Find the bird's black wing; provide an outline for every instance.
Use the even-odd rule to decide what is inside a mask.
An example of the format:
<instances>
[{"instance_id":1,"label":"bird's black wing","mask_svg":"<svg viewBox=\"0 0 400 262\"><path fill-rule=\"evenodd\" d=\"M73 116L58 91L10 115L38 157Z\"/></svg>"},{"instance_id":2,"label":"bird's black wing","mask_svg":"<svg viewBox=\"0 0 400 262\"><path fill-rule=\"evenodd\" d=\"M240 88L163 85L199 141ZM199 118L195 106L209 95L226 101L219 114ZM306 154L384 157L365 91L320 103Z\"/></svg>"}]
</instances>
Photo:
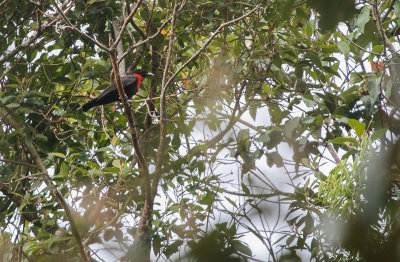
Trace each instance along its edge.
<instances>
[{"instance_id":1,"label":"bird's black wing","mask_svg":"<svg viewBox=\"0 0 400 262\"><path fill-rule=\"evenodd\" d=\"M132 74L131 74L129 75L128 75L121 77L121 81L125 91L125 92L129 99L130 98L135 94L137 93L138 89L138 80L136 76Z\"/></svg>"},{"instance_id":2,"label":"bird's black wing","mask_svg":"<svg viewBox=\"0 0 400 262\"><path fill-rule=\"evenodd\" d=\"M108 103L119 100L119 96L116 83L114 81L110 86L105 89L104 90L98 97L97 100L99 102L103 102ZM131 90L135 88L129 88L137 82L137 77L133 75L128 75L121 77L122 86L124 87L125 91L125 92L129 98L133 96L136 92L133 90Z\"/></svg>"}]
</instances>

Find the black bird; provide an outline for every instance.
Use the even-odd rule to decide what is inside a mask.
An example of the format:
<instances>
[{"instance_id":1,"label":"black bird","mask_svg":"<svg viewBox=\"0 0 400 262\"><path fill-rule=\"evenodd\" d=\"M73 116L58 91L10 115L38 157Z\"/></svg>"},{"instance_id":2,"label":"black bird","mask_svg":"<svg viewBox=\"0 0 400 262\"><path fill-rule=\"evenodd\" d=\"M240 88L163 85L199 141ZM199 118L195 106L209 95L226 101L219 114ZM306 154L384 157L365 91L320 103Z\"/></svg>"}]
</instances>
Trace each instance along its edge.
<instances>
[{"instance_id":1,"label":"black bird","mask_svg":"<svg viewBox=\"0 0 400 262\"><path fill-rule=\"evenodd\" d=\"M154 76L153 74L142 69L136 69L127 75L121 77L122 85L126 94L128 98L130 98L137 93L140 88L140 86L145 77L150 76ZM83 111L85 112L92 108L96 106L108 104L116 101L120 101L120 97L118 92L116 83L114 82L109 86L97 97L91 100L82 106Z\"/></svg>"}]
</instances>

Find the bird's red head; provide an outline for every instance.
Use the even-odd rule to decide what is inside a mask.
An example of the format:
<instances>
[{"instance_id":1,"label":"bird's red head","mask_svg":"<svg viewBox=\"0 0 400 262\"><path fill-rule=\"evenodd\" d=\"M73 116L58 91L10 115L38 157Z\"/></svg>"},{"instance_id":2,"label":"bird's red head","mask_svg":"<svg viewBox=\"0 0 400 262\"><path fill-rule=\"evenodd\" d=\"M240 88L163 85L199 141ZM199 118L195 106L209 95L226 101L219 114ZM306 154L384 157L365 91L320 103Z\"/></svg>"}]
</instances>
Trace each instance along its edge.
<instances>
[{"instance_id":1,"label":"bird's red head","mask_svg":"<svg viewBox=\"0 0 400 262\"><path fill-rule=\"evenodd\" d=\"M133 74L137 77L138 81L138 89L139 91L142 82L145 77L149 76L153 76L155 75L151 73L146 71L143 69L137 69L132 72L132 74Z\"/></svg>"}]
</instances>

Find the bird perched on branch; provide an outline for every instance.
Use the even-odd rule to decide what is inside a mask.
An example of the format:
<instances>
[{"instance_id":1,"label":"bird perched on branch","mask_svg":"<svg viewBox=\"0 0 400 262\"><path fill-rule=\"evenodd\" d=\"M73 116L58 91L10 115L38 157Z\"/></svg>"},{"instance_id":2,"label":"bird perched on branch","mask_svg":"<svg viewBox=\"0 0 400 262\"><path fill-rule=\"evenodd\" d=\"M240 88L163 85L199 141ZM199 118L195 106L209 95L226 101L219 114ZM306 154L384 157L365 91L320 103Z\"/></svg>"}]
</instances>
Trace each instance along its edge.
<instances>
[{"instance_id":1,"label":"bird perched on branch","mask_svg":"<svg viewBox=\"0 0 400 262\"><path fill-rule=\"evenodd\" d=\"M122 85L126 94L128 98L130 98L137 93L140 88L141 84L145 77L150 76L154 76L153 74L142 69L137 69L125 76L122 76L121 79ZM116 101L120 101L120 97L118 92L116 83L114 82L109 86L97 97L91 100L82 106L83 111L85 112L92 108L96 106L108 104Z\"/></svg>"}]
</instances>

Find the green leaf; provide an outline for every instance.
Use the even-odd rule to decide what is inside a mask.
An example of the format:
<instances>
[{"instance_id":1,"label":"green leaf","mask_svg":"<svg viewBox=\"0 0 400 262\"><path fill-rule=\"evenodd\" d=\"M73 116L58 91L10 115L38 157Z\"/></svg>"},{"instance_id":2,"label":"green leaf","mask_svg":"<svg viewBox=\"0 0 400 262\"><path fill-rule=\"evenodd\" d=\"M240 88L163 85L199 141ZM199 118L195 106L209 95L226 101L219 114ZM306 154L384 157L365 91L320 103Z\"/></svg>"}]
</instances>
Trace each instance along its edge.
<instances>
[{"instance_id":1,"label":"green leaf","mask_svg":"<svg viewBox=\"0 0 400 262\"><path fill-rule=\"evenodd\" d=\"M86 4L90 5L97 2L103 2L106 0L91 0Z\"/></svg>"},{"instance_id":2,"label":"green leaf","mask_svg":"<svg viewBox=\"0 0 400 262\"><path fill-rule=\"evenodd\" d=\"M365 25L370 19L370 6L365 6L362 10L358 16L357 21L356 23L359 28L361 33L364 33L364 29Z\"/></svg>"},{"instance_id":3,"label":"green leaf","mask_svg":"<svg viewBox=\"0 0 400 262\"><path fill-rule=\"evenodd\" d=\"M375 131L371 136L371 140L374 141L378 139L384 135L386 134L387 130L387 128L383 128L381 129L375 130Z\"/></svg>"},{"instance_id":4,"label":"green leaf","mask_svg":"<svg viewBox=\"0 0 400 262\"><path fill-rule=\"evenodd\" d=\"M267 133L264 133L260 134L256 139L255 137L255 141L259 142L268 143L270 141L270 137Z\"/></svg>"},{"instance_id":5,"label":"green leaf","mask_svg":"<svg viewBox=\"0 0 400 262\"><path fill-rule=\"evenodd\" d=\"M302 129L301 128L300 118L296 117L297 118L293 118L287 121L284 126L285 134L287 137L292 138L298 137L298 135L300 135L298 131Z\"/></svg>"},{"instance_id":6,"label":"green leaf","mask_svg":"<svg viewBox=\"0 0 400 262\"><path fill-rule=\"evenodd\" d=\"M115 159L117 160L113 160L112 163L113 166L119 169L121 169L122 165L121 167L121 163L119 159Z\"/></svg>"},{"instance_id":7,"label":"green leaf","mask_svg":"<svg viewBox=\"0 0 400 262\"><path fill-rule=\"evenodd\" d=\"M295 235L291 235L291 237L290 235L286 241L286 245L290 246L291 242L292 243L296 236Z\"/></svg>"},{"instance_id":8,"label":"green leaf","mask_svg":"<svg viewBox=\"0 0 400 262\"><path fill-rule=\"evenodd\" d=\"M111 141L111 143L114 147L118 145L120 140L121 139L115 136L114 135Z\"/></svg>"},{"instance_id":9,"label":"green leaf","mask_svg":"<svg viewBox=\"0 0 400 262\"><path fill-rule=\"evenodd\" d=\"M327 179L327 175L326 177L322 172L316 171L318 172L315 172L314 176L322 181L325 181Z\"/></svg>"},{"instance_id":10,"label":"green leaf","mask_svg":"<svg viewBox=\"0 0 400 262\"><path fill-rule=\"evenodd\" d=\"M275 164L278 167L282 167L283 165L283 158L281 156L278 152L272 152L267 154L267 163L269 167L273 167L271 166Z\"/></svg>"},{"instance_id":11,"label":"green leaf","mask_svg":"<svg viewBox=\"0 0 400 262\"><path fill-rule=\"evenodd\" d=\"M262 89L267 95L271 95L271 89L269 85L268 84L264 84L262 85Z\"/></svg>"},{"instance_id":12,"label":"green leaf","mask_svg":"<svg viewBox=\"0 0 400 262\"><path fill-rule=\"evenodd\" d=\"M350 137L339 137L335 138L331 140L327 141L327 142L335 144L343 144L347 142L355 143L358 141L354 138Z\"/></svg>"},{"instance_id":13,"label":"green leaf","mask_svg":"<svg viewBox=\"0 0 400 262\"><path fill-rule=\"evenodd\" d=\"M45 142L47 142L48 139L47 136L46 136L42 134L35 134L34 139L37 140Z\"/></svg>"},{"instance_id":14,"label":"green leaf","mask_svg":"<svg viewBox=\"0 0 400 262\"><path fill-rule=\"evenodd\" d=\"M7 104L6 107L9 108L16 108L20 106L20 104L18 103L9 103L11 104Z\"/></svg>"},{"instance_id":15,"label":"green leaf","mask_svg":"<svg viewBox=\"0 0 400 262\"><path fill-rule=\"evenodd\" d=\"M278 144L282 142L283 138L282 132L279 130L275 130L277 129L270 131L269 136L270 139L269 140L266 144L267 145L267 149L271 149L278 145Z\"/></svg>"},{"instance_id":16,"label":"green leaf","mask_svg":"<svg viewBox=\"0 0 400 262\"><path fill-rule=\"evenodd\" d=\"M349 46L348 42L344 41L342 41L338 43L338 47L340 50L344 55L346 59L346 61L349 57L350 50L350 46Z\"/></svg>"},{"instance_id":17,"label":"green leaf","mask_svg":"<svg viewBox=\"0 0 400 262\"><path fill-rule=\"evenodd\" d=\"M305 32L308 37L311 37L314 32L314 29L312 25L310 24L312 23L307 23L305 27Z\"/></svg>"},{"instance_id":18,"label":"green leaf","mask_svg":"<svg viewBox=\"0 0 400 262\"><path fill-rule=\"evenodd\" d=\"M397 23L400 24L400 3L399 1L395 1L394 6L394 12L397 18Z\"/></svg>"},{"instance_id":19,"label":"green leaf","mask_svg":"<svg viewBox=\"0 0 400 262\"><path fill-rule=\"evenodd\" d=\"M250 195L250 189L243 183L241 183L241 186L243 191L246 195Z\"/></svg>"},{"instance_id":20,"label":"green leaf","mask_svg":"<svg viewBox=\"0 0 400 262\"><path fill-rule=\"evenodd\" d=\"M98 153L101 152L112 151L112 149L108 147L103 147L98 149L94 152Z\"/></svg>"},{"instance_id":21,"label":"green leaf","mask_svg":"<svg viewBox=\"0 0 400 262\"><path fill-rule=\"evenodd\" d=\"M338 77L340 77L340 74L336 71L338 70L339 62L338 62L334 64L329 67L328 66L324 66L323 68L325 72L332 74Z\"/></svg>"},{"instance_id":22,"label":"green leaf","mask_svg":"<svg viewBox=\"0 0 400 262\"><path fill-rule=\"evenodd\" d=\"M225 197L226 200L232 205L237 208L237 204L232 200L228 197Z\"/></svg>"},{"instance_id":23,"label":"green leaf","mask_svg":"<svg viewBox=\"0 0 400 262\"><path fill-rule=\"evenodd\" d=\"M177 252L178 252L179 248L183 243L183 241L182 240L178 240L174 242L169 244L166 248L164 252L165 256L168 258L173 254Z\"/></svg>"},{"instance_id":24,"label":"green leaf","mask_svg":"<svg viewBox=\"0 0 400 262\"><path fill-rule=\"evenodd\" d=\"M105 231L103 236L105 241L109 241L113 238L114 234L114 230L112 229L109 229L105 230Z\"/></svg>"},{"instance_id":25,"label":"green leaf","mask_svg":"<svg viewBox=\"0 0 400 262\"><path fill-rule=\"evenodd\" d=\"M60 174L66 177L66 175L67 177L69 173L69 169L66 163L67 162L62 162L60 168Z\"/></svg>"},{"instance_id":26,"label":"green leaf","mask_svg":"<svg viewBox=\"0 0 400 262\"><path fill-rule=\"evenodd\" d=\"M215 198L215 194L213 193L209 193L205 194L206 195L200 197L200 199L199 203L202 204L209 206L214 202Z\"/></svg>"},{"instance_id":27,"label":"green leaf","mask_svg":"<svg viewBox=\"0 0 400 262\"><path fill-rule=\"evenodd\" d=\"M29 147L33 146L32 145L32 137L31 133L27 133L24 138L25 142L25 144Z\"/></svg>"},{"instance_id":28,"label":"green leaf","mask_svg":"<svg viewBox=\"0 0 400 262\"><path fill-rule=\"evenodd\" d=\"M249 109L250 116L254 119L252 120L256 120L256 116L258 109L258 107L254 106L250 106Z\"/></svg>"},{"instance_id":29,"label":"green leaf","mask_svg":"<svg viewBox=\"0 0 400 262\"><path fill-rule=\"evenodd\" d=\"M313 64L321 68L322 68L322 64L320 59L318 55L316 53L312 52L307 52L305 56L305 57L309 58L312 63Z\"/></svg>"},{"instance_id":30,"label":"green leaf","mask_svg":"<svg viewBox=\"0 0 400 262\"><path fill-rule=\"evenodd\" d=\"M348 121L348 125L354 130L355 130L357 136L360 137L363 135L365 128L365 123L361 123L358 121L354 119L349 119Z\"/></svg>"},{"instance_id":31,"label":"green leaf","mask_svg":"<svg viewBox=\"0 0 400 262\"><path fill-rule=\"evenodd\" d=\"M236 250L248 256L252 256L252 252L250 248L245 244L242 242L238 240L233 240L232 242L233 246L235 249Z\"/></svg>"},{"instance_id":32,"label":"green leaf","mask_svg":"<svg viewBox=\"0 0 400 262\"><path fill-rule=\"evenodd\" d=\"M374 47L373 45L372 52L377 53L381 53L383 51L384 47L383 45L375 45Z\"/></svg>"},{"instance_id":33,"label":"green leaf","mask_svg":"<svg viewBox=\"0 0 400 262\"><path fill-rule=\"evenodd\" d=\"M160 252L162 245L160 237L157 237L157 235L153 237L153 249L154 255L156 255L157 256Z\"/></svg>"},{"instance_id":34,"label":"green leaf","mask_svg":"<svg viewBox=\"0 0 400 262\"><path fill-rule=\"evenodd\" d=\"M380 82L380 78L373 77L369 77L368 80L367 86L368 90L369 95L370 93L371 100L371 104L374 104L376 101L380 93L380 88L379 84Z\"/></svg>"},{"instance_id":35,"label":"green leaf","mask_svg":"<svg viewBox=\"0 0 400 262\"><path fill-rule=\"evenodd\" d=\"M52 178L52 180L56 181L57 182L61 182L65 181L65 177L61 174L56 174L58 175L54 175Z\"/></svg>"},{"instance_id":36,"label":"green leaf","mask_svg":"<svg viewBox=\"0 0 400 262\"><path fill-rule=\"evenodd\" d=\"M50 152L49 154L54 156L62 158L66 158L66 156L62 153L54 152Z\"/></svg>"},{"instance_id":37,"label":"green leaf","mask_svg":"<svg viewBox=\"0 0 400 262\"><path fill-rule=\"evenodd\" d=\"M30 187L31 189L35 189L41 186L42 185L42 181L40 180L35 180L35 183L34 181Z\"/></svg>"}]
</instances>

